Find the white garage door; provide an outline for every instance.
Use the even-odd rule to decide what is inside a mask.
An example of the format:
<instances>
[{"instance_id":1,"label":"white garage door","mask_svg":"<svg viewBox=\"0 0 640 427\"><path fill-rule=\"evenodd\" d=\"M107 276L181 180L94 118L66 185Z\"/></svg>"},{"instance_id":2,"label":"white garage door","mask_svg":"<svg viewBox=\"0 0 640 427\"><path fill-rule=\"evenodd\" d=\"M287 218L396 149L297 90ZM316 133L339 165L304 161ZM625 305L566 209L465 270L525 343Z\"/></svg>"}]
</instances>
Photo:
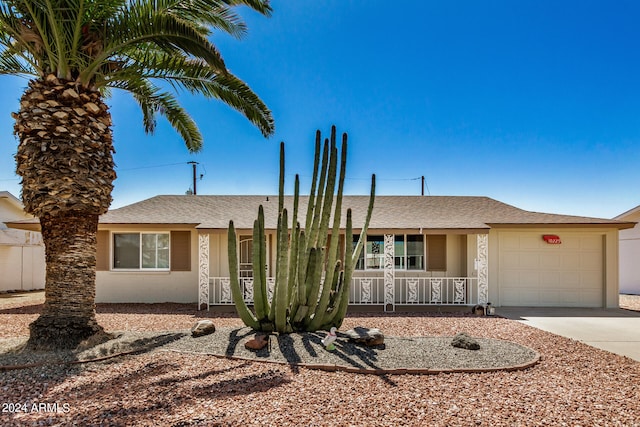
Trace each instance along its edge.
<instances>
[{"instance_id":1,"label":"white garage door","mask_svg":"<svg viewBox=\"0 0 640 427\"><path fill-rule=\"evenodd\" d=\"M500 232L499 237L499 284L500 304L504 306L550 306L573 307L602 307L604 291L603 262L603 236L595 234L556 233L561 237L561 244L549 244L544 241L540 232Z\"/></svg>"}]
</instances>

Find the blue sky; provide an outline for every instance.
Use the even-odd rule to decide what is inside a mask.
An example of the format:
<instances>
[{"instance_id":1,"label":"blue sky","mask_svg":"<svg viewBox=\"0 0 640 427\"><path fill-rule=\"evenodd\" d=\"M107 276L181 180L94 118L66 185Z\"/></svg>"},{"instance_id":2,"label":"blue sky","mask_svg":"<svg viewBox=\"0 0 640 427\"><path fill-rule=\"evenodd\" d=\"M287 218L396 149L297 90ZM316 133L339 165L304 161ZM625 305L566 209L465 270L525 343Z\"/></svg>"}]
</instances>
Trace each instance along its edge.
<instances>
[{"instance_id":1,"label":"blue sky","mask_svg":"<svg viewBox=\"0 0 640 427\"><path fill-rule=\"evenodd\" d=\"M271 19L242 9L250 33L241 41L219 34L213 36L231 71L248 83L274 112L276 135L267 140L238 113L223 104L182 94L178 98L198 123L206 141L203 151L190 155L179 137L162 118L153 137L143 134L140 112L127 94L115 92L108 102L113 117L117 170L113 207L118 207L159 194L183 194L191 185L191 160L199 162L198 194L277 194L278 143L286 141L288 192L292 192L294 173L300 173L303 191L308 191L312 165L314 132L319 129L327 136L332 124L350 137L346 190L350 194L368 194L370 173L378 174L377 194L421 194L420 176L426 177L428 195L485 195L527 210L610 218L640 204L640 25L640 3L635 1L401 1L394 3L371 0L294 1L274 0ZM0 188L20 194L13 156L18 145L12 133L11 111L16 111L26 80L0 75L3 90L0 105Z\"/></svg>"}]
</instances>

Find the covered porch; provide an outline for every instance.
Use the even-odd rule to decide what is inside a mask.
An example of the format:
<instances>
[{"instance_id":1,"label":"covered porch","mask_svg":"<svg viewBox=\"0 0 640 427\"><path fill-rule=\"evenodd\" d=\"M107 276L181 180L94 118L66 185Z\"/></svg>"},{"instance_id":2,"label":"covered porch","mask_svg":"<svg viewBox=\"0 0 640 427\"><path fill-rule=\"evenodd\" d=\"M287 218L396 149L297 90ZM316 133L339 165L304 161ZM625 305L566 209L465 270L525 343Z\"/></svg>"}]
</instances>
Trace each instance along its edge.
<instances>
[{"instance_id":1,"label":"covered porch","mask_svg":"<svg viewBox=\"0 0 640 427\"><path fill-rule=\"evenodd\" d=\"M384 312L394 312L398 307L415 306L470 306L489 303L488 274L488 234L455 234L437 235L444 238L444 258L443 267L436 270L428 268L426 259L437 247L430 248L428 235L421 239L425 262L417 255L412 257L405 245L399 245L402 235L408 248L409 234L396 232L375 235L373 231L371 242L365 249L361 258L361 268L355 270L350 286L349 301L350 306L373 307L383 307ZM233 305L228 270L222 263L227 262L226 245L220 234L200 231L199 236L199 264L198 307L225 306ZM243 264L242 254L240 254L240 282L245 301L249 304L253 304L253 279ZM271 298L275 282L275 271L268 260L267 271L268 297ZM238 250L243 251L241 239ZM382 243L377 245L376 238Z\"/></svg>"}]
</instances>

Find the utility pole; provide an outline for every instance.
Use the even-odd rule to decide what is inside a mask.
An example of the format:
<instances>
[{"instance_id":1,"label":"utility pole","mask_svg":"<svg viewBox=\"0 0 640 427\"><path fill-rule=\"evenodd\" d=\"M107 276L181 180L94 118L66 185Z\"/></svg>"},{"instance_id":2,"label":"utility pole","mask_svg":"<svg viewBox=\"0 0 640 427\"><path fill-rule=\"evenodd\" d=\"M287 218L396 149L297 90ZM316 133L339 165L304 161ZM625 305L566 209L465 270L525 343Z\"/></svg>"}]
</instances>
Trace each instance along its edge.
<instances>
[{"instance_id":1,"label":"utility pole","mask_svg":"<svg viewBox=\"0 0 640 427\"><path fill-rule=\"evenodd\" d=\"M200 163L193 161L186 162L192 165L193 177L193 195L197 195L197 191L196 184L197 181L196 176L196 171L197 165Z\"/></svg>"},{"instance_id":2,"label":"utility pole","mask_svg":"<svg viewBox=\"0 0 640 427\"><path fill-rule=\"evenodd\" d=\"M425 177L423 176L421 177L422 185L422 196L424 196L425 192L424 194L425 186Z\"/></svg>"}]
</instances>

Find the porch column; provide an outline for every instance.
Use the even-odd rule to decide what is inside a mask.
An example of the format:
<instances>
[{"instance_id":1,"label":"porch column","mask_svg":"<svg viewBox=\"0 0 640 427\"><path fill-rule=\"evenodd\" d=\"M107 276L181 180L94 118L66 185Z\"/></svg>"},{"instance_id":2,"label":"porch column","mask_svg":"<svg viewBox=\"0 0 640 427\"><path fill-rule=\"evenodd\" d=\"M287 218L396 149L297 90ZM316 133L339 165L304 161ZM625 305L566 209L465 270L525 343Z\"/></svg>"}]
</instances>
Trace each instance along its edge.
<instances>
[{"instance_id":1,"label":"porch column","mask_svg":"<svg viewBox=\"0 0 640 427\"><path fill-rule=\"evenodd\" d=\"M488 301L488 295L489 291L488 286L488 234L477 234L477 255L476 266L478 277L478 299L477 304L486 304Z\"/></svg>"},{"instance_id":2,"label":"porch column","mask_svg":"<svg viewBox=\"0 0 640 427\"><path fill-rule=\"evenodd\" d=\"M395 281L394 258L394 234L385 234L384 237L384 311L395 311ZM390 304L390 308L388 308Z\"/></svg>"},{"instance_id":3,"label":"porch column","mask_svg":"<svg viewBox=\"0 0 640 427\"><path fill-rule=\"evenodd\" d=\"M199 276L198 309L200 311L202 303L207 305L207 310L209 310L209 234L201 233L199 236Z\"/></svg>"}]
</instances>

